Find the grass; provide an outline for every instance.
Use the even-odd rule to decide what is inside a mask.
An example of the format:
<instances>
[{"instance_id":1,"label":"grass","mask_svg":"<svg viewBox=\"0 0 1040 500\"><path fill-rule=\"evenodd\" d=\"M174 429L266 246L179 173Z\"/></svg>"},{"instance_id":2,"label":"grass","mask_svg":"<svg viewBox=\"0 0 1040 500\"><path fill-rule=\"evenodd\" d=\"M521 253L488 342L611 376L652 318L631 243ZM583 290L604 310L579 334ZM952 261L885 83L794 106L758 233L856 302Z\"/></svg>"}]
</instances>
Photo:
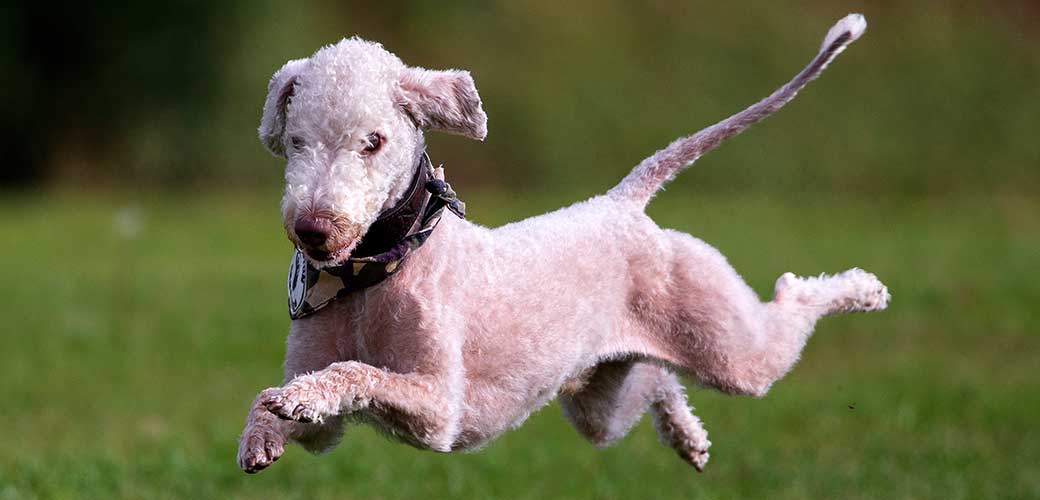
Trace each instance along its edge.
<instances>
[{"instance_id":1,"label":"grass","mask_svg":"<svg viewBox=\"0 0 1040 500\"><path fill-rule=\"evenodd\" d=\"M720 248L763 297L783 270L809 275L858 265L877 273L890 286L895 301L885 313L826 319L820 324L799 365L762 400L729 397L691 388L691 397L715 444L706 474L697 474L657 442L647 420L616 447L600 451L582 441L552 405L477 454L439 455L388 442L367 428L351 428L339 449L315 458L293 446L271 470L249 477L235 467L236 438L252 395L278 381L286 323L283 282L290 249L281 235L274 197L157 196L6 195L0 201L0 279L3 283L0 406L0 499L43 498L576 498L1040 498L1040 401L1038 324L1040 296L1040 200L1023 197L980 197L968 199L803 199L752 195L678 196L665 193L650 207L660 224L690 231ZM492 225L560 206L572 196L514 200L491 193L467 198L474 219Z\"/></svg>"}]
</instances>

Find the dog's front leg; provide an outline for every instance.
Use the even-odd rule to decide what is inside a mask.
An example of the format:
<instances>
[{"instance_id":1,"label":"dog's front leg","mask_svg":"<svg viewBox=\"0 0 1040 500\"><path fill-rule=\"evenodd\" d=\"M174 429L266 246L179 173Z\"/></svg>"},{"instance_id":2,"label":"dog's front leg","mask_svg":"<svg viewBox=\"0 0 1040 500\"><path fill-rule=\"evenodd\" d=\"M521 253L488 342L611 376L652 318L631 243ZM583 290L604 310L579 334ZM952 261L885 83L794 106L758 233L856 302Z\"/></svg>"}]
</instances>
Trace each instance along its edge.
<instances>
[{"instance_id":1,"label":"dog's front leg","mask_svg":"<svg viewBox=\"0 0 1040 500\"><path fill-rule=\"evenodd\" d=\"M257 400L272 413L283 419L299 422L321 422L327 419L362 410L366 411L395 434L418 446L440 451L450 451L457 430L458 406L448 395L450 391L443 385L448 378L415 373L405 374L390 372L356 361L335 363L318 372L300 375L282 387L266 389Z\"/></svg>"}]
</instances>

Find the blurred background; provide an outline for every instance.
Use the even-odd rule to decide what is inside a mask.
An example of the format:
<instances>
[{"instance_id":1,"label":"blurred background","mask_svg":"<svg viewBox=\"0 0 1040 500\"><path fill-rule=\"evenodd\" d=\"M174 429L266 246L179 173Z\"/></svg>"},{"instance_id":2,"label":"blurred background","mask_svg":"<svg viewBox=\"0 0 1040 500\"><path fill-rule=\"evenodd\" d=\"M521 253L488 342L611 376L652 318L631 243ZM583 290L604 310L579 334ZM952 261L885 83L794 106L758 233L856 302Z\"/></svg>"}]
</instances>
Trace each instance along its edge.
<instances>
[{"instance_id":1,"label":"blurred background","mask_svg":"<svg viewBox=\"0 0 1040 500\"><path fill-rule=\"evenodd\" d=\"M579 0L570 2L256 2L80 3L15 2L0 7L0 57L7 88L0 120L5 156L0 174L0 281L4 282L0 358L0 498L413 498L417 496L469 498L737 498L1040 498L1038 403L1040 263L1040 4L1030 0L980 2L807 1L794 4L751 2ZM761 400L727 397L690 385L690 398L715 443L707 472L698 475L658 443L647 420L613 449L597 450L572 432L554 404L477 455L435 455L387 442L368 428L350 429L338 450L319 458L294 447L267 472L248 478L235 467L236 438L253 395L279 381L286 328L284 276L291 250L278 221L282 162L268 155L255 136L268 79L283 63L352 34L380 42L411 65L471 70L489 116L489 137L482 143L451 136L428 135L430 153L468 204L470 219L492 226L551 210L607 190L643 158L675 138L716 122L771 92L809 62L830 24L852 10L867 15L869 30L788 108L704 158L655 199L648 211L661 225L688 231L718 247L764 299L783 271L809 275L861 266L889 284L894 300L886 313L823 320L795 370Z\"/></svg>"}]
</instances>

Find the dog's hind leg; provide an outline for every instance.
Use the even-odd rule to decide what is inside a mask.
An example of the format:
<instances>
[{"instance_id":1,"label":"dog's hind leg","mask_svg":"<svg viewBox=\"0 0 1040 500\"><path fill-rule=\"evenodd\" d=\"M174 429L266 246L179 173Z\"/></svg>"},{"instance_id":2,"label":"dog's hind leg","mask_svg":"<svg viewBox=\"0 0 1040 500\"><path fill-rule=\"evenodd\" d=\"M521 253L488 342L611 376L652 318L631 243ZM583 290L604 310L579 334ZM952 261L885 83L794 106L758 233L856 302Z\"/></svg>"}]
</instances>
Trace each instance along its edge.
<instances>
[{"instance_id":1,"label":"dog's hind leg","mask_svg":"<svg viewBox=\"0 0 1040 500\"><path fill-rule=\"evenodd\" d=\"M676 376L663 367L645 362L624 360L605 362L597 365L584 381L582 387L563 392L560 397L561 406L565 415L582 435L598 446L609 446L628 433L648 409L652 413L655 427L662 442L672 447L680 457L702 472L708 458L707 450L710 445L705 429L686 403L685 393Z\"/></svg>"},{"instance_id":2,"label":"dog's hind leg","mask_svg":"<svg viewBox=\"0 0 1040 500\"><path fill-rule=\"evenodd\" d=\"M711 444L707 437L707 432L702 423L693 413L688 403L684 389L674 374L659 367L662 372L662 383L658 386L651 408L655 428L661 441L675 450L681 458L694 467L698 471L702 473L709 457L708 449Z\"/></svg>"},{"instance_id":3,"label":"dog's hind leg","mask_svg":"<svg viewBox=\"0 0 1040 500\"><path fill-rule=\"evenodd\" d=\"M637 316L647 327L643 342L652 347L649 355L688 372L704 384L731 393L763 396L772 383L788 372L797 360L818 319L826 315L858 311L884 310L890 298L887 289L875 276L856 268L836 275L813 278L799 278L789 273L779 277L772 300L763 304L717 250L691 236L673 231L664 231L670 242L670 254L655 271L645 267L637 278L642 284L632 302Z\"/></svg>"}]
</instances>

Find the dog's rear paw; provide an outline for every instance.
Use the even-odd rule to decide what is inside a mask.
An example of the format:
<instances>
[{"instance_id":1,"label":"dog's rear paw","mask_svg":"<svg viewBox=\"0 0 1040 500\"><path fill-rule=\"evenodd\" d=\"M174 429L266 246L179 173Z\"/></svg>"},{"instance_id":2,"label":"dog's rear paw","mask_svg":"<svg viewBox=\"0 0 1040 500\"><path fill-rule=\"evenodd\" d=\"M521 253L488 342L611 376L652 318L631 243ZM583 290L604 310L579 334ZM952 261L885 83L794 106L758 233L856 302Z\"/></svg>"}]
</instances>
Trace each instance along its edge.
<instances>
[{"instance_id":1,"label":"dog's rear paw","mask_svg":"<svg viewBox=\"0 0 1040 500\"><path fill-rule=\"evenodd\" d=\"M268 467L280 458L284 451L284 438L278 433L266 427L249 425L247 426L240 439L237 459L239 467L247 473L254 474Z\"/></svg>"},{"instance_id":2,"label":"dog's rear paw","mask_svg":"<svg viewBox=\"0 0 1040 500\"><path fill-rule=\"evenodd\" d=\"M818 309L824 314L879 311L886 308L891 297L886 286L872 274L856 267L833 276L822 275L818 277L800 278L790 273L785 273L776 282L773 301L777 303L791 303Z\"/></svg>"},{"instance_id":3,"label":"dog's rear paw","mask_svg":"<svg viewBox=\"0 0 1040 500\"><path fill-rule=\"evenodd\" d=\"M887 288L876 276L861 269L854 268L840 274L839 277L846 281L851 288L851 292L838 304L838 311L843 312L861 311L865 312L878 311L886 309L891 298Z\"/></svg>"},{"instance_id":4,"label":"dog's rear paw","mask_svg":"<svg viewBox=\"0 0 1040 500\"><path fill-rule=\"evenodd\" d=\"M710 456L706 447L703 449L696 449L692 448L679 451L680 457L689 464L693 466L698 472L704 472L707 463Z\"/></svg>"}]
</instances>

